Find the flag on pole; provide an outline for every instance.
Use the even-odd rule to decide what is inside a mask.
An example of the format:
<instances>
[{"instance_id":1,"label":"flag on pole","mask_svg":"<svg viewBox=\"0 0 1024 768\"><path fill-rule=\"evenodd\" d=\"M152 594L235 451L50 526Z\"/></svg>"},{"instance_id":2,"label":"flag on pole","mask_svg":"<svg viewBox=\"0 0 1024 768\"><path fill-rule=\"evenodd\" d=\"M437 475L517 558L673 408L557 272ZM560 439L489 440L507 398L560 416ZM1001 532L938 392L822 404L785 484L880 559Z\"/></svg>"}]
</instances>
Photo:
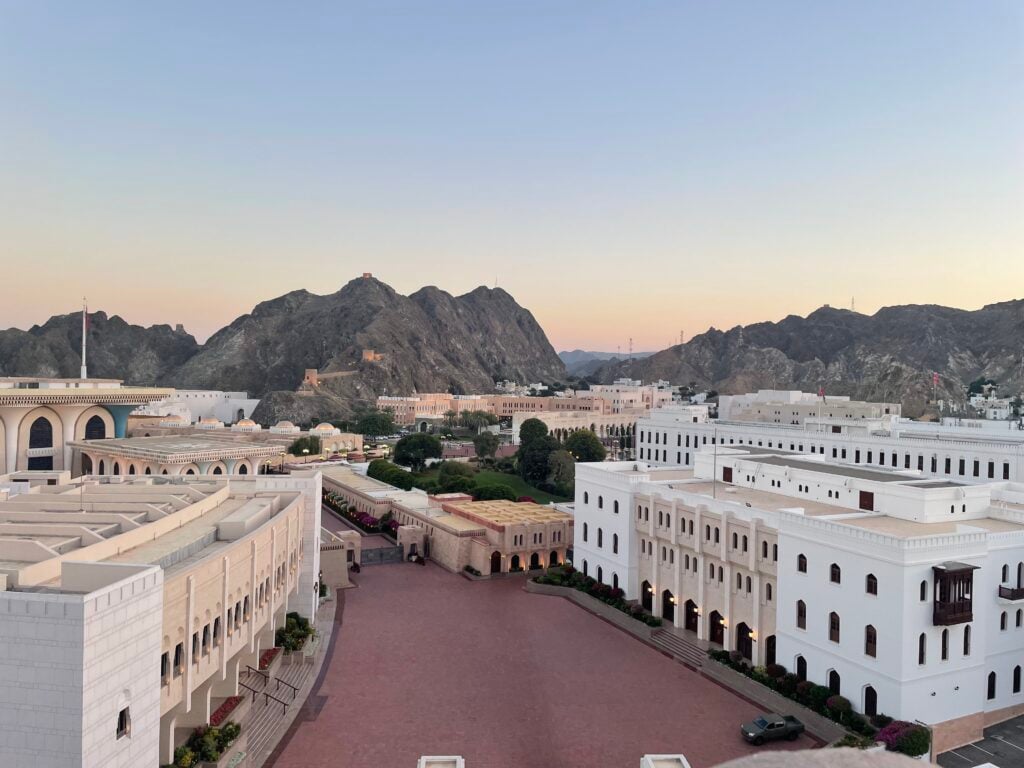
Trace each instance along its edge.
<instances>
[{"instance_id":1,"label":"flag on pole","mask_svg":"<svg viewBox=\"0 0 1024 768\"><path fill-rule=\"evenodd\" d=\"M818 391L818 395L824 402L825 398L825 390L823 386L820 386Z\"/></svg>"},{"instance_id":2,"label":"flag on pole","mask_svg":"<svg viewBox=\"0 0 1024 768\"><path fill-rule=\"evenodd\" d=\"M939 375L937 372L933 372L932 379L933 386L937 386L939 383Z\"/></svg>"}]
</instances>

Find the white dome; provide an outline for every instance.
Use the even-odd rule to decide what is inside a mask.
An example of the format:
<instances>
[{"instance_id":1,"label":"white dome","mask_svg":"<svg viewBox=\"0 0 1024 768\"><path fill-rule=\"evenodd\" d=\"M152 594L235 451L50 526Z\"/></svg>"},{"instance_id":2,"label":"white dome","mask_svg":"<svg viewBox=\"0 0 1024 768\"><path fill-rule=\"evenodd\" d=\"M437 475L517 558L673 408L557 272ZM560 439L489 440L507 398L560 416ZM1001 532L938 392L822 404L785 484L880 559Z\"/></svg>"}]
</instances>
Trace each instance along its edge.
<instances>
[{"instance_id":1,"label":"white dome","mask_svg":"<svg viewBox=\"0 0 1024 768\"><path fill-rule=\"evenodd\" d=\"M256 426L256 423L250 419L243 419L237 422L237 426L249 427Z\"/></svg>"}]
</instances>

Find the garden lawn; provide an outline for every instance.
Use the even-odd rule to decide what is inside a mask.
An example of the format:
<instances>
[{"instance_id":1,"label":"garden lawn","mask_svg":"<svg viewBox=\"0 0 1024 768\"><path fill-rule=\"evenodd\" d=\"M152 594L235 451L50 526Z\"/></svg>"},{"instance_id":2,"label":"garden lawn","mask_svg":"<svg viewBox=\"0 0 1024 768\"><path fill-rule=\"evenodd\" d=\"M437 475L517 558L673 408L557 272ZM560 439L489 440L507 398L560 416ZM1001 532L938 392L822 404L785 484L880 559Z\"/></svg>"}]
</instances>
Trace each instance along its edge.
<instances>
[{"instance_id":1,"label":"garden lawn","mask_svg":"<svg viewBox=\"0 0 1024 768\"><path fill-rule=\"evenodd\" d=\"M554 495L538 489L530 485L517 475L507 474L493 470L478 470L473 477L474 481L477 485L501 484L509 486L517 496L528 496L540 504L545 504L552 502L572 501L571 499ZM416 475L420 479L437 481L439 470L431 469Z\"/></svg>"}]
</instances>

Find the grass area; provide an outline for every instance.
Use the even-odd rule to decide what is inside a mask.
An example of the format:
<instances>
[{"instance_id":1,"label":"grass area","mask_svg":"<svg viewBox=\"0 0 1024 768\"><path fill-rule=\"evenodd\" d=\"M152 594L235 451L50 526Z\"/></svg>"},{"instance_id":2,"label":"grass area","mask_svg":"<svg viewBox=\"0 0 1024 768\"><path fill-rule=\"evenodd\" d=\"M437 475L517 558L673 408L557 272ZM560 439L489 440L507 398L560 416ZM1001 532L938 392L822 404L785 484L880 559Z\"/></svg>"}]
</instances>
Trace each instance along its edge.
<instances>
[{"instance_id":1,"label":"grass area","mask_svg":"<svg viewBox=\"0 0 1024 768\"><path fill-rule=\"evenodd\" d=\"M477 471L474 477L477 484L501 484L509 486L517 496L529 496L539 503L544 504L555 502L570 501L568 498L554 495L538 489L530 485L517 475L507 474L497 471L484 469ZM439 470L431 469L417 475L419 477L424 479L437 480Z\"/></svg>"}]
</instances>

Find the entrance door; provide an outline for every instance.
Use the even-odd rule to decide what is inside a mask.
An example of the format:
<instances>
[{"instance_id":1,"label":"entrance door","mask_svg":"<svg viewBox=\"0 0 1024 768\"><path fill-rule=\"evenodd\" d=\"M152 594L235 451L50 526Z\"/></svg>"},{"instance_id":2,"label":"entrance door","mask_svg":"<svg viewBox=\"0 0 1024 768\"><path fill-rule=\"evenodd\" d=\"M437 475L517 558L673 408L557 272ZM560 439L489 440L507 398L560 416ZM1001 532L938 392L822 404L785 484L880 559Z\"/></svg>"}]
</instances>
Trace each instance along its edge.
<instances>
[{"instance_id":1,"label":"entrance door","mask_svg":"<svg viewBox=\"0 0 1024 768\"><path fill-rule=\"evenodd\" d=\"M866 511L873 511L873 505L874 497L873 492L865 491L859 491L859 509Z\"/></svg>"},{"instance_id":2,"label":"entrance door","mask_svg":"<svg viewBox=\"0 0 1024 768\"><path fill-rule=\"evenodd\" d=\"M776 663L776 637L773 635L769 635L765 641L765 661L766 665Z\"/></svg>"},{"instance_id":3,"label":"entrance door","mask_svg":"<svg viewBox=\"0 0 1024 768\"><path fill-rule=\"evenodd\" d=\"M872 686L866 686L864 690L864 702L863 711L865 715L870 716L877 715L877 694L875 690Z\"/></svg>"},{"instance_id":4,"label":"entrance door","mask_svg":"<svg viewBox=\"0 0 1024 768\"><path fill-rule=\"evenodd\" d=\"M798 656L796 662L796 674L799 680L803 681L807 679L807 666L806 659L802 656Z\"/></svg>"},{"instance_id":5,"label":"entrance door","mask_svg":"<svg viewBox=\"0 0 1024 768\"><path fill-rule=\"evenodd\" d=\"M492 553L490 560L490 574L497 574L501 572L501 554L498 550Z\"/></svg>"},{"instance_id":6,"label":"entrance door","mask_svg":"<svg viewBox=\"0 0 1024 768\"><path fill-rule=\"evenodd\" d=\"M559 564L558 551L552 551L549 556L549 567L553 567Z\"/></svg>"},{"instance_id":7,"label":"entrance door","mask_svg":"<svg viewBox=\"0 0 1024 768\"><path fill-rule=\"evenodd\" d=\"M736 650L740 652L745 659L752 660L752 642L750 628L744 623L739 623L736 628Z\"/></svg>"},{"instance_id":8,"label":"entrance door","mask_svg":"<svg viewBox=\"0 0 1024 768\"><path fill-rule=\"evenodd\" d=\"M709 630L709 638L710 642L720 645L724 645L724 627L722 623L723 618L718 611L712 611L708 618L710 623Z\"/></svg>"},{"instance_id":9,"label":"entrance door","mask_svg":"<svg viewBox=\"0 0 1024 768\"><path fill-rule=\"evenodd\" d=\"M723 467L722 476L723 482L732 483L733 479L733 467Z\"/></svg>"},{"instance_id":10,"label":"entrance door","mask_svg":"<svg viewBox=\"0 0 1024 768\"><path fill-rule=\"evenodd\" d=\"M518 571L521 567L521 563L520 556L517 554L512 556L510 563L510 571Z\"/></svg>"},{"instance_id":11,"label":"entrance door","mask_svg":"<svg viewBox=\"0 0 1024 768\"><path fill-rule=\"evenodd\" d=\"M673 594L668 590L664 590L662 594L662 616L664 620L669 623L674 623L674 616L675 606Z\"/></svg>"},{"instance_id":12,"label":"entrance door","mask_svg":"<svg viewBox=\"0 0 1024 768\"><path fill-rule=\"evenodd\" d=\"M684 625L686 629L694 632L698 632L698 615L695 603L691 600L687 600L684 607L685 608L684 617Z\"/></svg>"},{"instance_id":13,"label":"entrance door","mask_svg":"<svg viewBox=\"0 0 1024 768\"><path fill-rule=\"evenodd\" d=\"M540 568L541 566L539 558L539 554L535 552L531 555L530 562L530 568L531 570Z\"/></svg>"},{"instance_id":14,"label":"entrance door","mask_svg":"<svg viewBox=\"0 0 1024 768\"><path fill-rule=\"evenodd\" d=\"M641 586L641 601L643 608L649 612L652 612L653 608L652 587L649 582L644 581Z\"/></svg>"}]
</instances>

